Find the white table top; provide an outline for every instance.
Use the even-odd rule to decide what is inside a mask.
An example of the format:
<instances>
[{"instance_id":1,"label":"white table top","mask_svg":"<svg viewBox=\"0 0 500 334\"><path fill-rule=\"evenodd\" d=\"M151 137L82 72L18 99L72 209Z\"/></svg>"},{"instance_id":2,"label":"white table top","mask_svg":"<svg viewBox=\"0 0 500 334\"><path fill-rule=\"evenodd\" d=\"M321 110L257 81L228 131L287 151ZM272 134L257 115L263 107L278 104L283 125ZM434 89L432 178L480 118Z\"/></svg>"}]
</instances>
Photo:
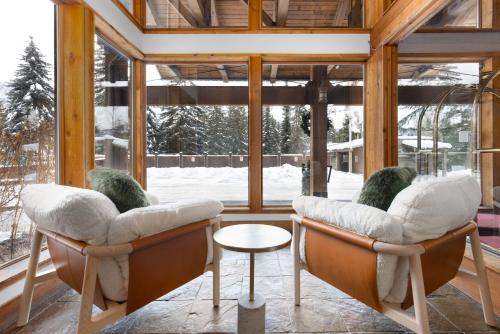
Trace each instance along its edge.
<instances>
[{"instance_id":1,"label":"white table top","mask_svg":"<svg viewBox=\"0 0 500 334\"><path fill-rule=\"evenodd\" d=\"M263 224L239 224L222 228L215 233L213 237L215 242L223 248L234 251L241 252L257 253L262 252L268 252L280 249L286 247L289 243L291 239L291 234L286 230L282 228Z\"/></svg>"}]
</instances>

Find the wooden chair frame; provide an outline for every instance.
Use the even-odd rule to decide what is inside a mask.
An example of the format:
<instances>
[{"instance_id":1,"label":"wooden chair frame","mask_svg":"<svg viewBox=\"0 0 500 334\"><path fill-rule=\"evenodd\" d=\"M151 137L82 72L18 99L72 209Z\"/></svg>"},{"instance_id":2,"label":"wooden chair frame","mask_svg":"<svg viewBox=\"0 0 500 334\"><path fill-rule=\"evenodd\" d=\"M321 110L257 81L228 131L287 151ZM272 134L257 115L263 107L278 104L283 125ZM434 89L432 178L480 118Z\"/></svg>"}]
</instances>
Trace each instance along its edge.
<instances>
[{"instance_id":1,"label":"wooden chair frame","mask_svg":"<svg viewBox=\"0 0 500 334\"><path fill-rule=\"evenodd\" d=\"M26 276L17 325L21 327L28 323L34 288L35 285L60 276L55 269L42 273L37 273L38 263L43 237L55 239L66 246L81 253L85 258L85 263L77 334L94 333L113 323L128 314L127 309L127 302L120 303L104 300L105 308L102 312L93 316L92 309L95 302L95 298L98 273L97 266L100 259L108 257L113 257L132 254L135 250L132 242L107 246L94 246L68 238L56 233L37 227L34 234L31 247L31 253ZM213 271L213 305L218 306L220 302L220 249L213 242L213 258L212 263L206 265L204 271ZM210 225L214 234L220 228L221 216L209 220L206 226ZM158 234L138 240L145 240L149 244L168 242L168 238L156 238ZM181 229L188 225L161 233L171 232L169 238L176 237L185 233Z\"/></svg>"},{"instance_id":2,"label":"wooden chair frame","mask_svg":"<svg viewBox=\"0 0 500 334\"><path fill-rule=\"evenodd\" d=\"M313 229L317 232L324 234L332 243L341 240L357 247L363 247L376 254L380 253L401 256L409 256L410 268L411 294L414 306L415 316L408 314L400 304L392 304L380 301L379 311L396 322L418 333L426 334L430 332L428 315L426 303L426 291L424 285L424 276L421 259L424 254L429 243L433 245L442 245L448 243L453 239L469 236L476 269L476 273L467 273L475 278L479 286L482 305L485 322L491 326L496 326L496 317L494 311L484 264L477 226L475 222L470 222L460 229L450 232L438 239L415 244L405 245L392 244L378 241L320 222L315 222L311 225L311 220L294 214L291 216L293 221L293 257L294 279L294 295L295 305L300 306L300 269L309 270L308 266L301 261L299 252L300 234L300 225L307 225L306 229ZM368 289L368 287L358 287L358 289Z\"/></svg>"}]
</instances>

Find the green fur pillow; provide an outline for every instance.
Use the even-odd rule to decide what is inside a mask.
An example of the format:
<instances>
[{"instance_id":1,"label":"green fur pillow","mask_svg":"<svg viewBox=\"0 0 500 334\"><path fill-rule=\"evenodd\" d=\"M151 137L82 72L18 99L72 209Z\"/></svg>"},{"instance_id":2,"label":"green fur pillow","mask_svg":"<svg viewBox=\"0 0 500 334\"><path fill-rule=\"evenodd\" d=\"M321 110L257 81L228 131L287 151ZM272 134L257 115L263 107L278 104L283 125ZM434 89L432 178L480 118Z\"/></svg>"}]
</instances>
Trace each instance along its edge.
<instances>
[{"instance_id":1,"label":"green fur pillow","mask_svg":"<svg viewBox=\"0 0 500 334\"><path fill-rule=\"evenodd\" d=\"M136 208L149 206L150 204L144 192L139 184L129 175L121 171L108 168L98 167L98 168L91 170L88 174L89 181L92 189L102 193L108 197L115 205L120 213Z\"/></svg>"},{"instance_id":2,"label":"green fur pillow","mask_svg":"<svg viewBox=\"0 0 500 334\"><path fill-rule=\"evenodd\" d=\"M387 211L393 200L399 192L411 184L411 183L416 176L416 172L414 169L406 167L388 167L376 172L369 177L362 188L358 203L367 205L378 208L382 210Z\"/></svg>"}]
</instances>

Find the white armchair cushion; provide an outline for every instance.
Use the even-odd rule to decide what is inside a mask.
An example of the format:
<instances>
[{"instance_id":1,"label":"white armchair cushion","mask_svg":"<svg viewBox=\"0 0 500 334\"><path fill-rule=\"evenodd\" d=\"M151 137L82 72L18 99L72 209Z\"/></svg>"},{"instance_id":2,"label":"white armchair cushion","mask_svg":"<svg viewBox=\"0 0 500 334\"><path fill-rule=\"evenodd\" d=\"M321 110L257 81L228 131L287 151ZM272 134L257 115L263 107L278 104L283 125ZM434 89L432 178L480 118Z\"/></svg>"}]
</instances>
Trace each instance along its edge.
<instances>
[{"instance_id":1,"label":"white armchair cushion","mask_svg":"<svg viewBox=\"0 0 500 334\"><path fill-rule=\"evenodd\" d=\"M415 243L425 240L438 238L449 231L462 226L475 217L481 201L481 191L478 183L472 176L461 176L459 177L433 178L429 180L416 182L404 189L396 196L387 212L402 224L404 243Z\"/></svg>"},{"instance_id":2,"label":"white armchair cushion","mask_svg":"<svg viewBox=\"0 0 500 334\"><path fill-rule=\"evenodd\" d=\"M111 200L101 193L91 190L52 184L36 184L29 185L22 191L21 196L22 201L25 212L29 218L41 227L74 239L83 241L93 245L102 245L106 244L108 231L110 224L119 214L117 209Z\"/></svg>"},{"instance_id":3,"label":"white armchair cushion","mask_svg":"<svg viewBox=\"0 0 500 334\"><path fill-rule=\"evenodd\" d=\"M299 215L342 228L381 241L398 244L402 244L402 226L390 215L380 209L356 203L342 202L324 198L305 196L301 196L293 201L293 207ZM378 254L377 259L377 287L380 300L386 299L390 292L394 282L398 259L396 256L382 254ZM301 233L301 251L308 246L304 245L304 233ZM303 260L307 261L304 254L300 254Z\"/></svg>"}]
</instances>

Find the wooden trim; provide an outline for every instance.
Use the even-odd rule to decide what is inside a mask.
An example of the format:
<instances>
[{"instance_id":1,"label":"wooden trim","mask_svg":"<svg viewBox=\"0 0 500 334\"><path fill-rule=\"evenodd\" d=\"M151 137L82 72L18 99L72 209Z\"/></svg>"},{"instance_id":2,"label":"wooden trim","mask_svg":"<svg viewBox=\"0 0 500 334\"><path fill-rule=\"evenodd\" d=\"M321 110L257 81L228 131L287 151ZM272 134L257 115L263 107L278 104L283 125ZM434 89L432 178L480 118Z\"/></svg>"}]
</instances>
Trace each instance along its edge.
<instances>
[{"instance_id":1,"label":"wooden trim","mask_svg":"<svg viewBox=\"0 0 500 334\"><path fill-rule=\"evenodd\" d=\"M99 33L103 37L111 44L116 48L126 55L132 58L140 59L144 59L144 54L130 42L119 32L102 18L102 17L97 14L95 16L95 26Z\"/></svg>"},{"instance_id":2,"label":"wooden trim","mask_svg":"<svg viewBox=\"0 0 500 334\"><path fill-rule=\"evenodd\" d=\"M249 203L250 210L262 210L262 151L262 58L257 56L251 56L249 60L248 72L249 76L249 137L248 139L249 145L248 149L249 153L249 173L248 177Z\"/></svg>"},{"instance_id":3,"label":"wooden trim","mask_svg":"<svg viewBox=\"0 0 500 334\"><path fill-rule=\"evenodd\" d=\"M432 63L455 62L464 62L466 63L481 62L487 59L487 58L500 55L500 53L496 52L466 52L462 53L398 53L398 63Z\"/></svg>"},{"instance_id":4,"label":"wooden trim","mask_svg":"<svg viewBox=\"0 0 500 334\"><path fill-rule=\"evenodd\" d=\"M253 210L248 207L234 207L228 206L223 210L222 214L250 214L254 213L275 214L290 214L295 213L294 209L290 206L264 206L258 210Z\"/></svg>"},{"instance_id":5,"label":"wooden trim","mask_svg":"<svg viewBox=\"0 0 500 334\"><path fill-rule=\"evenodd\" d=\"M248 4L248 31L258 31L261 29L262 25L262 9L263 11L262 5L262 1L260 0L245 0Z\"/></svg>"},{"instance_id":6,"label":"wooden trim","mask_svg":"<svg viewBox=\"0 0 500 334\"><path fill-rule=\"evenodd\" d=\"M147 27L143 30L145 34L366 34L370 33L370 30L365 28L346 28L324 27L311 28L303 27L278 27L280 28L263 27L254 30L244 27L213 27L195 28L197 27L189 28L155 28Z\"/></svg>"},{"instance_id":7,"label":"wooden trim","mask_svg":"<svg viewBox=\"0 0 500 334\"><path fill-rule=\"evenodd\" d=\"M371 34L371 46L373 50L377 49L384 45L394 45L405 39L408 35L412 33L446 5L448 4L449 0L395 0L373 27Z\"/></svg>"},{"instance_id":8,"label":"wooden trim","mask_svg":"<svg viewBox=\"0 0 500 334\"><path fill-rule=\"evenodd\" d=\"M146 25L146 0L133 0L133 9L132 14L134 18L140 26L140 30L144 32L144 28Z\"/></svg>"},{"instance_id":9,"label":"wooden trim","mask_svg":"<svg viewBox=\"0 0 500 334\"><path fill-rule=\"evenodd\" d=\"M497 32L498 30L499 29L487 28L465 27L425 27L415 30L415 33L476 33L493 32Z\"/></svg>"},{"instance_id":10,"label":"wooden trim","mask_svg":"<svg viewBox=\"0 0 500 334\"><path fill-rule=\"evenodd\" d=\"M59 184L81 187L86 187L86 173L93 165L94 138L93 134L94 128L93 120L94 102L94 70L93 66L94 48L94 16L92 11L82 5L58 5L58 12L58 90L57 94L59 115Z\"/></svg>"},{"instance_id":11,"label":"wooden trim","mask_svg":"<svg viewBox=\"0 0 500 334\"><path fill-rule=\"evenodd\" d=\"M134 25L142 32L144 31L144 28L140 21L118 0L111 0ZM135 5L136 0L131 0L134 2L132 10L134 11L136 10Z\"/></svg>"},{"instance_id":12,"label":"wooden trim","mask_svg":"<svg viewBox=\"0 0 500 334\"><path fill-rule=\"evenodd\" d=\"M218 54L145 54L143 60L148 63L161 64L161 63L180 64L186 64L202 62L203 63L226 64L240 63L247 62L250 56L261 57L263 62L267 64L305 64L316 65L325 64L329 65L334 64L357 64L364 63L368 58L369 54L302 54L300 55L294 54Z\"/></svg>"},{"instance_id":13,"label":"wooden trim","mask_svg":"<svg viewBox=\"0 0 500 334\"><path fill-rule=\"evenodd\" d=\"M147 186L147 175L146 158L145 154L147 149L146 146L146 128L147 124L146 115L146 74L145 63L140 60L133 60L132 67L132 85L133 89L132 104L132 150L131 155L132 167L132 172L134 177L145 190Z\"/></svg>"}]
</instances>

